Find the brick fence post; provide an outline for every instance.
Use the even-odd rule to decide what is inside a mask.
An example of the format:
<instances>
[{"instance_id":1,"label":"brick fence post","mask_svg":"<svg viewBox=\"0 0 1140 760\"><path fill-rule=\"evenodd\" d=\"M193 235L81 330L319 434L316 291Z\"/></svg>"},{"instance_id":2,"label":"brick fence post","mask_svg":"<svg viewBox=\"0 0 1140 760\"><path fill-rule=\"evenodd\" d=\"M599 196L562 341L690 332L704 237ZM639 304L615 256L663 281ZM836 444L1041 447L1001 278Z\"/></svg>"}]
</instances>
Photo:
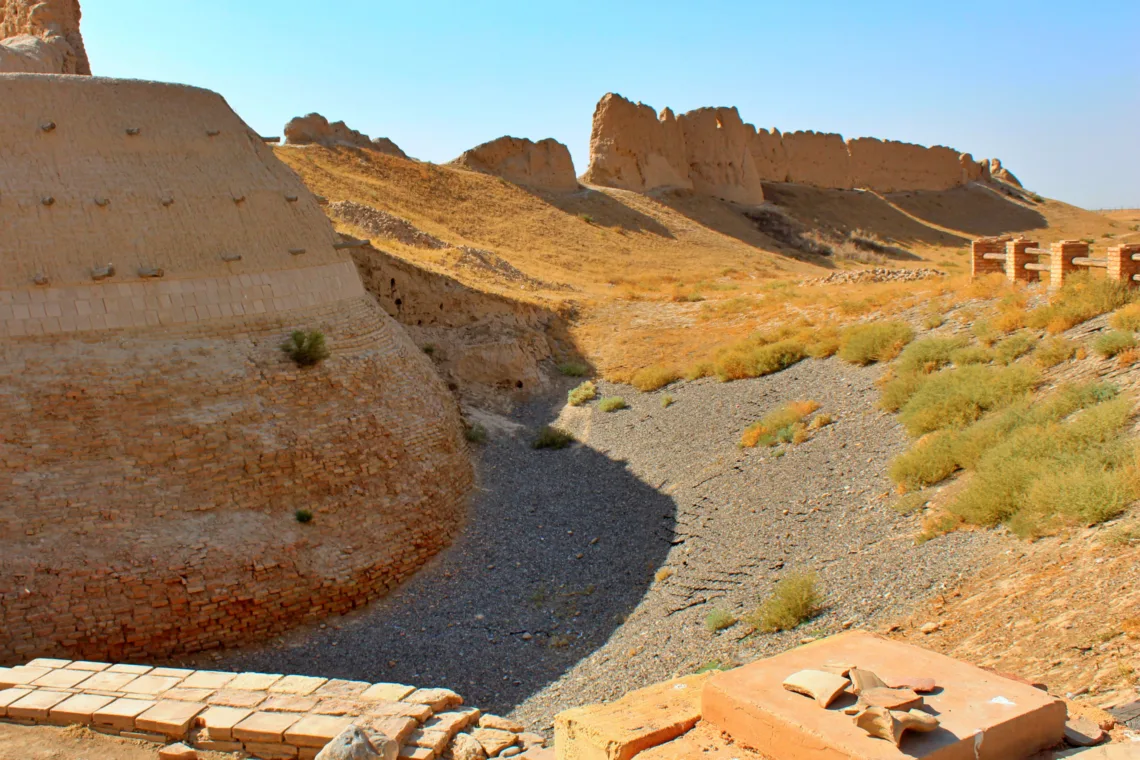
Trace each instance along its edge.
<instances>
[{"instance_id":1,"label":"brick fence post","mask_svg":"<svg viewBox=\"0 0 1140 760\"><path fill-rule=\"evenodd\" d=\"M971 277L975 278L987 274L1004 272L1004 263L1000 260L984 259L985 254L1005 253L1005 243L1010 238L1004 237L978 238L971 243Z\"/></svg>"},{"instance_id":2,"label":"brick fence post","mask_svg":"<svg viewBox=\"0 0 1140 760\"><path fill-rule=\"evenodd\" d=\"M1106 273L1109 278L1123 283L1130 287L1134 287L1140 285L1132 279L1133 275L1140 275L1140 263L1132 260L1132 254L1140 254L1140 244L1123 244L1107 248L1106 254Z\"/></svg>"},{"instance_id":3,"label":"brick fence post","mask_svg":"<svg viewBox=\"0 0 1140 760\"><path fill-rule=\"evenodd\" d=\"M1005 264L1005 271L1008 279L1012 282L1038 282L1040 278L1040 272L1026 269L1024 264L1032 262L1037 263L1037 256L1026 252L1027 248L1038 248L1038 242L1018 238L1006 243L1005 251L1006 255Z\"/></svg>"},{"instance_id":4,"label":"brick fence post","mask_svg":"<svg viewBox=\"0 0 1140 760\"><path fill-rule=\"evenodd\" d=\"M1089 244L1082 241L1067 240L1053 243L1051 247L1050 278L1050 289L1054 290L1062 287L1066 279L1081 268L1073 264L1073 258L1080 257L1087 257L1089 252Z\"/></svg>"}]
</instances>

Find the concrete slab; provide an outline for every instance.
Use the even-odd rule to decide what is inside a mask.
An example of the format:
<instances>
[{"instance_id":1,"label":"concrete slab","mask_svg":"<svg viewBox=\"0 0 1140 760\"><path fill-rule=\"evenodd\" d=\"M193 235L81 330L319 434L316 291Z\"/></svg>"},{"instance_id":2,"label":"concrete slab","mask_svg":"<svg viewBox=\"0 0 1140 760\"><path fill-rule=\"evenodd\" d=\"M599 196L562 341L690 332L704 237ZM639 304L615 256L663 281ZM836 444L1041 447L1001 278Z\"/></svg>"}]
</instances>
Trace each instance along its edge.
<instances>
[{"instance_id":1,"label":"concrete slab","mask_svg":"<svg viewBox=\"0 0 1140 760\"><path fill-rule=\"evenodd\" d=\"M930 760L1021 760L1058 743L1063 735L1066 713L1065 703L1040 690L932 652L863 632L849 632L818 641L761 661L713 676L703 689L702 717L741 743L785 760L902 760L909 757ZM852 718L841 711L855 701L851 695L838 700L825 710L808 697L785 690L782 681L796 671L818 667L829 661L850 662L887 680L904 677L931 677L940 688L925 696L926 710L938 717L941 725L934 733L906 733L899 748L887 741L871 737L855 726Z\"/></svg>"}]
</instances>

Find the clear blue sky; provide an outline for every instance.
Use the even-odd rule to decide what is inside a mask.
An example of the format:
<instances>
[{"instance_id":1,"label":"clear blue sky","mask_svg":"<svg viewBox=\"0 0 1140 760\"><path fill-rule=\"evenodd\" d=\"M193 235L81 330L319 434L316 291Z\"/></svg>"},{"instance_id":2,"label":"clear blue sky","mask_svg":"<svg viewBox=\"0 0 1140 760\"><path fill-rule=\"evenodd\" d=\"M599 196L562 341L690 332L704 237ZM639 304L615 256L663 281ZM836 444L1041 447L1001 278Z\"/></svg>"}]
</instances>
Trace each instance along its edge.
<instances>
[{"instance_id":1,"label":"clear blue sky","mask_svg":"<svg viewBox=\"0 0 1140 760\"><path fill-rule=\"evenodd\" d=\"M782 130L811 129L951 146L979 157L999 157L1030 189L1087 207L1140 207L1140 0L989 0L878 2L867 0L781 0L777 2L638 0L526 2L407 0L403 2L263 0L85 0L82 29L95 74L190 83L221 92L242 117L261 133L278 135L289 117L315 111L374 136L388 136L412 156L440 163L474 145L507 134L535 139L553 137L569 145L579 174L586 168L591 117L595 103L607 91L679 112L705 105L737 105L745 121Z\"/></svg>"}]
</instances>

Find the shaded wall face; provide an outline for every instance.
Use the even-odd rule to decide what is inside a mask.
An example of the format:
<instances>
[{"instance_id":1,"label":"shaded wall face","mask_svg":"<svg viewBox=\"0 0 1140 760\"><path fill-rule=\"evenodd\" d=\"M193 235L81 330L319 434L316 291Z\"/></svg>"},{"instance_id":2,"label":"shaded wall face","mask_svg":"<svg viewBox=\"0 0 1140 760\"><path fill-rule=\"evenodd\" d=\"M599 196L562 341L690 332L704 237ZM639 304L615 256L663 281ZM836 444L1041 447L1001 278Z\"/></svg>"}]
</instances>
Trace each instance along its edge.
<instances>
[{"instance_id":1,"label":"shaded wall face","mask_svg":"<svg viewBox=\"0 0 1140 760\"><path fill-rule=\"evenodd\" d=\"M742 122L735 108L709 108L688 112L677 119L684 133L690 179L697 192L746 204L756 204L763 202L763 190L751 153L751 145L754 135L753 127Z\"/></svg>"}]
</instances>

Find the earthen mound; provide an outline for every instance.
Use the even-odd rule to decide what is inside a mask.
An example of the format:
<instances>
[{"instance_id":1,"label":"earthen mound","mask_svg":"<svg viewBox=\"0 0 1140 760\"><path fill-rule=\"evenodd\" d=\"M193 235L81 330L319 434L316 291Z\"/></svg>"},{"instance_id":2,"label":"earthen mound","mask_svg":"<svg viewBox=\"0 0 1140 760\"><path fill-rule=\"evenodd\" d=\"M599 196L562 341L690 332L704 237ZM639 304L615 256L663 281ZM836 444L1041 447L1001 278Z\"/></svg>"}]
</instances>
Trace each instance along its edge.
<instances>
[{"instance_id":1,"label":"earthen mound","mask_svg":"<svg viewBox=\"0 0 1140 760\"><path fill-rule=\"evenodd\" d=\"M6 441L0 502L36 506L0 512L0 661L47 653L119 660L170 655L262 639L309 620L350 610L390 590L449 542L458 529L472 476L455 402L427 358L369 294L313 195L215 93L191 87L96 78L0 74L7 117L0 120L0 142L8 153L0 180L0 336L0 440ZM322 331L332 355L313 368L299 368L280 348L293 330Z\"/></svg>"},{"instance_id":2,"label":"earthen mound","mask_svg":"<svg viewBox=\"0 0 1140 760\"><path fill-rule=\"evenodd\" d=\"M91 70L79 28L81 14L78 0L0 0L0 72L91 75Z\"/></svg>"},{"instance_id":3,"label":"earthen mound","mask_svg":"<svg viewBox=\"0 0 1140 760\"><path fill-rule=\"evenodd\" d=\"M535 142L528 139L504 136L466 151L450 164L499 176L516 184L554 191L576 191L578 186L571 157L567 147L554 139L548 138Z\"/></svg>"},{"instance_id":4,"label":"earthen mound","mask_svg":"<svg viewBox=\"0 0 1140 760\"><path fill-rule=\"evenodd\" d=\"M371 139L368 135L350 128L342 121L330 123L325 117L317 113L311 113L302 117L296 117L286 124L284 129L285 143L292 145L303 145L316 144L332 147L343 145L372 149L402 158L407 158L406 154L392 141L387 138Z\"/></svg>"}]
</instances>

